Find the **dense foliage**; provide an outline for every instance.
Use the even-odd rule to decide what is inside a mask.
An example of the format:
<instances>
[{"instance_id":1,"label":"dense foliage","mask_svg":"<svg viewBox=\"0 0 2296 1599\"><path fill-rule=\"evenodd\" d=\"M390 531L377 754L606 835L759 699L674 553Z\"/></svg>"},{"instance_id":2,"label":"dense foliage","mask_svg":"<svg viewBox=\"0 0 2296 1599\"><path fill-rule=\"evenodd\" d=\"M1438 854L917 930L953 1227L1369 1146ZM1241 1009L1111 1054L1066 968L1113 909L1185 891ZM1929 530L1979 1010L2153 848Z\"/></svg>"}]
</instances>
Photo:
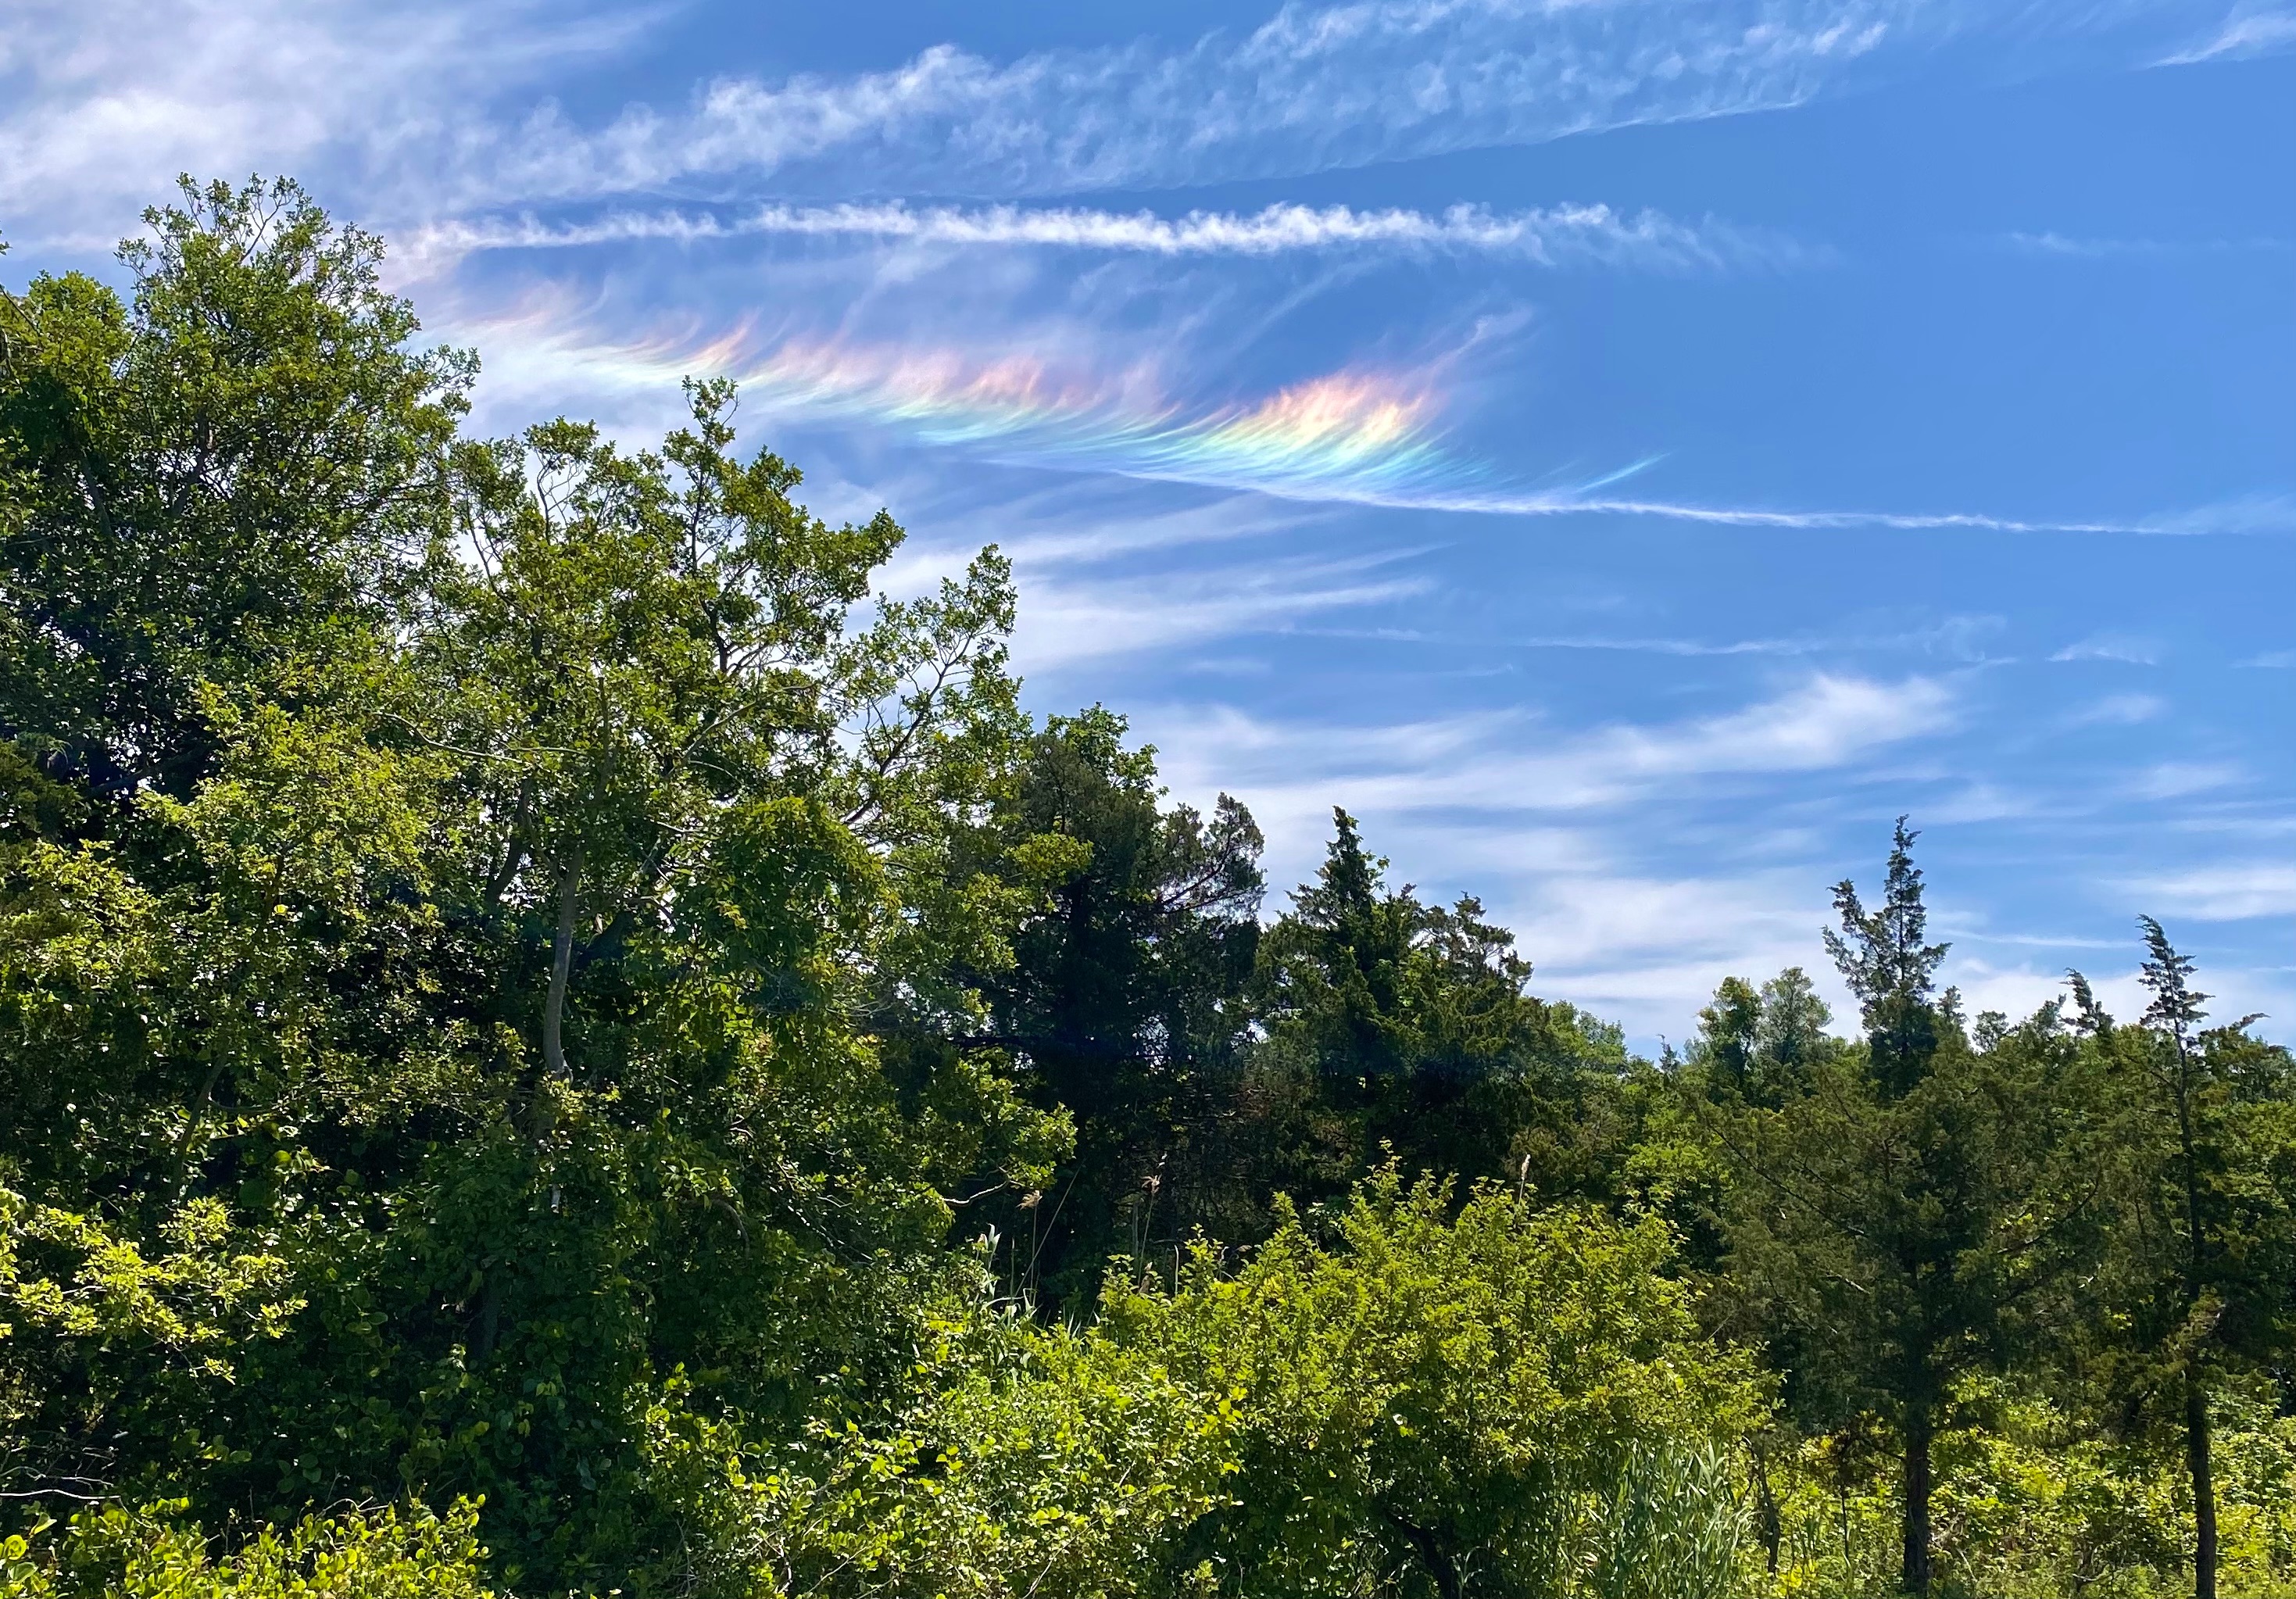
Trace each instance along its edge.
<instances>
[{"instance_id":1,"label":"dense foliage","mask_svg":"<svg viewBox=\"0 0 2296 1599\"><path fill-rule=\"evenodd\" d=\"M1343 812L1319 875L1272 915L1244 808L1174 808L1112 712L1031 721L1004 661L1015 595L995 551L922 597L873 590L901 529L821 522L778 456L736 454L731 385L690 384L691 424L638 451L562 418L501 441L467 435L471 356L418 348L412 310L379 286L380 244L279 184L186 188L122 254L125 290L68 274L0 294L0 1595L1430 1595L1707 1599L1749 1593L2296 1594L2296 1063L2239 1023L2211 1026L2189 961L2145 922L2146 1014L2116 1021L2085 984L2018 1022L1937 992L1911 832L1899 824L1877 908L1845 882L1827 947L1862 1008L1843 1038L1803 972L1723 984L1683 1057L1633 1059L1614 1027L1529 993L1531 966L1472 898L1446 907L1397 887Z\"/></svg>"}]
</instances>

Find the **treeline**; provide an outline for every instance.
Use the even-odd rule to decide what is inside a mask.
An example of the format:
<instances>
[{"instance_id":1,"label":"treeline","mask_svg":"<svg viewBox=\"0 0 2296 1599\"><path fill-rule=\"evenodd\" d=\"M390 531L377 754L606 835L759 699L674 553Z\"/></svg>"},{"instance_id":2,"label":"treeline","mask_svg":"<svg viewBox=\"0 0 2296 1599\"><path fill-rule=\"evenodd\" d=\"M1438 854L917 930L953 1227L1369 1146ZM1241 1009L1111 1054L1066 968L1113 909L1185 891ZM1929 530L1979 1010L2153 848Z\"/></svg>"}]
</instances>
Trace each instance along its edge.
<instances>
[{"instance_id":1,"label":"treeline","mask_svg":"<svg viewBox=\"0 0 2296 1599\"><path fill-rule=\"evenodd\" d=\"M1529 993L1532 968L1472 898L1445 907L1398 885L1342 813L1317 879L1271 905L1246 810L1171 806L1118 715L1029 718L1004 658L1015 596L995 551L921 599L872 594L901 529L814 519L781 458L735 454L732 386L691 383L691 425L635 453L563 419L494 441L464 430L472 357L420 347L412 310L378 286L379 242L330 221L292 184L190 186L122 251L126 294L79 275L37 276L0 307L0 1595L1411 1595L1714 1599L1745 1594L2296 1594L2296 1069L2285 1050L2209 1016L2189 961L2144 922L2144 1014L2110 1018L2081 979L2031 1017L1967 1016L1939 971L1903 823L1873 906L1844 882L1825 948L1860 1004L1840 1034L1804 972L1722 985L1680 1057L1636 1059L1613 1027Z\"/></svg>"}]
</instances>

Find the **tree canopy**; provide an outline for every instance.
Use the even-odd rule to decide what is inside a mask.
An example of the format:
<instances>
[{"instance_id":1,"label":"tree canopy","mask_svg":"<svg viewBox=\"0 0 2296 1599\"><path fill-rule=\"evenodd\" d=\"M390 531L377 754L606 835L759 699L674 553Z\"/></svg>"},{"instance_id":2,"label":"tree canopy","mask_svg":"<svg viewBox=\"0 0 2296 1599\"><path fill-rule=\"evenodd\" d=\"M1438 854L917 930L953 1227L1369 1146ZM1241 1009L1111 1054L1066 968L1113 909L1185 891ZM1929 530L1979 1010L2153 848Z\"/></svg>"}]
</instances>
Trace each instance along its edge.
<instances>
[{"instance_id":1,"label":"tree canopy","mask_svg":"<svg viewBox=\"0 0 2296 1599\"><path fill-rule=\"evenodd\" d=\"M333 221L294 184L186 184L121 253L119 276L39 275L0 303L0 1595L1024 1595L1669 1599L1797 1594L2285 1594L2296 1576L2296 1062L2242 1021L2213 1021L2193 962L2143 921L2144 1015L2116 1022L2081 977L2028 1019L1962 1015L1902 817L1874 907L1845 881L1823 942L1858 1012L1844 1037L1806 971L1723 980L1681 1057L1636 1058L1616 1027L1535 992L1532 961L1477 898L1424 899L1338 810L1322 870L1277 903L1244 806L1176 804L1118 711L1032 716L1005 654L1020 597L993 547L921 595L882 592L903 530L889 513L833 527L804 508L799 469L741 436L731 382L690 380L686 424L644 446L561 416L497 439L468 430L474 355L421 346L414 308L381 287L380 241Z\"/></svg>"}]
</instances>

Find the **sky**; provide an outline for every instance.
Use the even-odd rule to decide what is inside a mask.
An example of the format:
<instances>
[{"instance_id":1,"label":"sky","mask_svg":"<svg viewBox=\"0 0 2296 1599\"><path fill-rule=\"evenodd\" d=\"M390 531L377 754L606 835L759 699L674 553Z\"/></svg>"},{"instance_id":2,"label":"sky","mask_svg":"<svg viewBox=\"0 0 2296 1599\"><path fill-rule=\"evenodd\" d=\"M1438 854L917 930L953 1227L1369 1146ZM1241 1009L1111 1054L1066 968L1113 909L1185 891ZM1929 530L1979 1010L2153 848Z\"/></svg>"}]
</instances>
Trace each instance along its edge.
<instances>
[{"instance_id":1,"label":"sky","mask_svg":"<svg viewBox=\"0 0 2296 1599\"><path fill-rule=\"evenodd\" d=\"M1911 816L1933 915L1970 1009L2028 1013L2078 965L2120 1012L2137 1011L2136 916L2161 917L2226 1018L2260 1010L2267 1036L2296 1040L2296 10L2280 0L1375 0L1357 4L791 4L12 0L0 13L0 281L72 266L119 277L108 251L176 175L288 174L390 243L390 275L436 338L480 353L478 427L498 433L565 413L640 441L676 421L684 374L740 380L743 438L804 467L808 503L832 520L890 508L912 535L886 581L914 589L994 542L1014 558L1022 603L1013 656L1039 715L1105 702L1156 747L1174 799L1242 798L1267 832L1271 912L1318 863L1338 804L1423 896L1478 895L1536 964L1535 989L1619 1021L1640 1048L1684 1039L1721 977L1821 968L1832 884L1877 886L1893 817Z\"/></svg>"}]
</instances>

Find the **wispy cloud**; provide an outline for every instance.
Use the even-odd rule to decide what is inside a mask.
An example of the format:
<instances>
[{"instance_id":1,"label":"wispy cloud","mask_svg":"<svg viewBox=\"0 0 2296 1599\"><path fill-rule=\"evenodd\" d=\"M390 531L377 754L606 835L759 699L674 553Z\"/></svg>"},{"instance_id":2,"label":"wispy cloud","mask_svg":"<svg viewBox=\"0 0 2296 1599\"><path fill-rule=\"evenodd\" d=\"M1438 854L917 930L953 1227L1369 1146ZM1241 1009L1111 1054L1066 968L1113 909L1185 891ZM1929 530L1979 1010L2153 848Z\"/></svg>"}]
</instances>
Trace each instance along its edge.
<instances>
[{"instance_id":1,"label":"wispy cloud","mask_svg":"<svg viewBox=\"0 0 2296 1599\"><path fill-rule=\"evenodd\" d=\"M1765 638L1714 641L1662 636L1529 636L1507 638L1505 645L1513 649L1578 651L1652 654L1685 658L1745 656L1798 656L1817 652L1826 647L1824 642L1814 638Z\"/></svg>"},{"instance_id":2,"label":"wispy cloud","mask_svg":"<svg viewBox=\"0 0 2296 1599\"><path fill-rule=\"evenodd\" d=\"M1679 1046L1695 1024L1695 1011L1726 974L1762 979L1792 964L1810 968L1824 989L1838 988L1824 962L1817 934L1825 919L1822 873L1813 869L1734 870L1695 875L1653 871L1593 852L1561 870L1537 873L1511 887L1501 912L1537 967L1538 991L1624 1021L1641 1037L1665 1035ZM1846 1015L1847 996L1836 995L1837 1008Z\"/></svg>"},{"instance_id":3,"label":"wispy cloud","mask_svg":"<svg viewBox=\"0 0 2296 1599\"><path fill-rule=\"evenodd\" d=\"M1272 723L1226 711L1191 728L1188 758L1281 813L1313 812L1335 802L1369 810L1469 809L1507 812L1572 811L1620 803L1667 786L1726 775L1807 772L1834 768L1891 745L1944 730L1957 719L1956 696L1948 683L1919 676L1891 683L1853 676L1818 674L1773 698L1716 715L1656 726L1617 725L1557 738L1517 715L1482 714L1374 726Z\"/></svg>"},{"instance_id":4,"label":"wispy cloud","mask_svg":"<svg viewBox=\"0 0 2296 1599\"><path fill-rule=\"evenodd\" d=\"M708 84L681 112L637 108L593 134L548 117L532 126L497 171L512 190L537 196L658 192L670 184L772 173L791 178L834 165L844 186L860 171L879 185L1016 194L1176 184L1289 174L1482 145L1526 142L1627 124L1714 116L1799 104L1890 39L1937 38L1953 32L1956 7L1870 0L1734 0L1690 12L1654 4L1518 5L1496 0L1405 0L1403 4L1291 6L1244 37L1215 32L1178 52L1144 43L1126 48L1039 52L1002 64L950 45L934 46L892 70L843 77L726 78Z\"/></svg>"},{"instance_id":5,"label":"wispy cloud","mask_svg":"<svg viewBox=\"0 0 2296 1599\"><path fill-rule=\"evenodd\" d=\"M2259 55L2296 47L2296 10L2245 7L2237 8L2211 36L2200 42L2161 59L2159 65L2183 65Z\"/></svg>"},{"instance_id":6,"label":"wispy cloud","mask_svg":"<svg viewBox=\"0 0 2296 1599\"><path fill-rule=\"evenodd\" d=\"M284 0L24 0L0 12L0 70L10 94L0 119L0 205L62 237L111 220L176 173L291 168L322 180L369 219L394 228L479 209L674 194L730 202L769 182L779 195L1013 197L1273 177L1623 127L1781 109L1857 83L1959 39L1995 33L2008 47L2184 17L2196 0L2039 0L2003 13L1967 0L1720 0L1692 8L1650 0L1409 0L1286 7L1250 32L1212 31L1189 45L1037 51L1001 62L942 44L884 71L764 78L731 70L697 84L682 105L634 105L604 124L586 123L550 96L574 70L652 29L669 6L421 0L372 5L284 4ZM2289 19L2275 11L2238 15L2191 58L2277 47ZM1154 249L1215 248L1183 226Z\"/></svg>"},{"instance_id":7,"label":"wispy cloud","mask_svg":"<svg viewBox=\"0 0 2296 1599\"><path fill-rule=\"evenodd\" d=\"M2048 657L2054 662L2103 661L2147 666L2157 664L2161 646L2153 640L2127 634L2103 633L2092 636L2062 647Z\"/></svg>"},{"instance_id":8,"label":"wispy cloud","mask_svg":"<svg viewBox=\"0 0 2296 1599\"><path fill-rule=\"evenodd\" d=\"M1991 659L1983 641L2000 631L2004 619L1997 616L1960 614L1926 625L1906 627L1901 619L1874 616L1841 619L1839 631L1735 639L1642 635L1526 634L1487 640L1488 645L1513 650L1549 650L1641 653L1685 658L1792 657L1832 653L1906 651L1973 663Z\"/></svg>"},{"instance_id":9,"label":"wispy cloud","mask_svg":"<svg viewBox=\"0 0 2296 1599\"><path fill-rule=\"evenodd\" d=\"M2136 726L2157 718L2168 709L2168 701L2158 695L2141 693L2107 695L2068 715L2063 723L2068 728Z\"/></svg>"},{"instance_id":10,"label":"wispy cloud","mask_svg":"<svg viewBox=\"0 0 2296 1599\"><path fill-rule=\"evenodd\" d=\"M896 429L927 444L966 447L987 459L1260 492L1281 497L1379 504L1414 503L1487 477L1486 470L1446 453L1434 437L1441 402L1439 365L1398 370L1350 368L1305 380L1254 400L1193 408L1170 397L1149 363L1113 372L1020 350L990 356L960 347L906 345L834 338L766 338L746 324L704 341L673 334L626 340L594 335L534 303L472 330L502 332L519 344L521 357L588 384L669 390L684 373L732 374L769 412L857 421Z\"/></svg>"},{"instance_id":11,"label":"wispy cloud","mask_svg":"<svg viewBox=\"0 0 2296 1599\"><path fill-rule=\"evenodd\" d=\"M2138 530L2168 535L2272 534L2296 531L2296 497L2284 494L2257 494L2220 501L2179 512L2139 518Z\"/></svg>"},{"instance_id":12,"label":"wispy cloud","mask_svg":"<svg viewBox=\"0 0 2296 1599\"><path fill-rule=\"evenodd\" d=\"M2140 533L2158 530L2147 521L2025 520L1979 512L1772 509L1619 496L1607 489L1652 464L1636 461L1572 485L1526 487L1447 443L1443 421L1452 371L1466 350L1398 366L1357 366L1305 380L1258 400L1194 406L1175 397L1156 360L1107 373L1084 356L1064 360L1029 354L1025 330L1002 329L996 355L963 347L770 333L750 319L709 333L677 328L630 335L593 325L586 309L545 292L504 312L470 316L455 328L459 336L510 345L516 365L546 373L556 387L669 392L685 374L732 375L769 412L863 422L900 430L925 444L963 447L988 460L1251 491L1296 500L1489 515L1651 517L1719 527L1810 530L1890 529L2024 533Z\"/></svg>"},{"instance_id":13,"label":"wispy cloud","mask_svg":"<svg viewBox=\"0 0 2296 1599\"><path fill-rule=\"evenodd\" d=\"M533 198L645 193L773 176L783 185L829 182L842 189L1008 195L1179 185L1293 174L1644 124L1715 117L1797 105L1899 60L1992 30L2009 46L2191 11L2191 0L2141 0L2105 6L2057 0L2002 11L1955 0L1715 0L1693 8L1638 0L1583 4L1567 0L1389 0L1389 4L1290 4L1250 33L1211 32L1181 50L1144 42L1124 48L1043 51L1001 62L944 45L887 70L845 76L726 77L704 85L684 109L636 108L594 132L545 116L496 165L497 182Z\"/></svg>"},{"instance_id":14,"label":"wispy cloud","mask_svg":"<svg viewBox=\"0 0 2296 1599\"><path fill-rule=\"evenodd\" d=\"M1819 530L1876 528L1906 531L1945 530L2018 533L2139 533L2152 530L2137 521L2026 520L1977 512L1912 512L1874 510L1781 510L1640 498L1614 497L1580 491L1485 492L1466 490L1390 503L1423 508L1502 514L1549 516L1587 513L1660 518L1723 527Z\"/></svg>"},{"instance_id":15,"label":"wispy cloud","mask_svg":"<svg viewBox=\"0 0 2296 1599\"><path fill-rule=\"evenodd\" d=\"M1952 680L1818 674L1706 716L1565 730L1526 709L1398 721L1287 720L1232 709L1168 710L1144 718L1177 791L1193 798L1226 789L1244 800L1268 832L1271 882L1288 885L1312 874L1337 803L1362 819L1372 845L1394 858L1397 879L1477 892L1539 965L1539 989L1625 1019L1641 1036L1680 1032L1723 974L1761 974L1816 959L1826 885L1842 873L1807 835L1768 840L1754 826L1702 848L1654 816L1711 814L1726 791L1769 797L1769 815L1810 785L1810 774L1869 771L1917 742L1951 734L1964 715ZM1699 857L1666 859L1652 847L1661 838Z\"/></svg>"},{"instance_id":16,"label":"wispy cloud","mask_svg":"<svg viewBox=\"0 0 2296 1599\"><path fill-rule=\"evenodd\" d=\"M1310 618L1330 611L1412 598L1428 592L1431 583L1422 576L1382 574L1388 558L1364 558L1349 561L1283 559L1127 578L1095 574L1079 580L1020 563L1024 601L1013 645L1016 661L1025 671L1038 672L1135 652L1291 628Z\"/></svg>"},{"instance_id":17,"label":"wispy cloud","mask_svg":"<svg viewBox=\"0 0 2296 1599\"><path fill-rule=\"evenodd\" d=\"M2129 797L2142 800L2160 800L2182 799L2232 786L2245 780L2247 774L2242 767L2232 762L2181 760L2159 762L2146 767L2128 778L2121 787Z\"/></svg>"},{"instance_id":18,"label":"wispy cloud","mask_svg":"<svg viewBox=\"0 0 2296 1599\"><path fill-rule=\"evenodd\" d=\"M545 6L529 0L477 4L448 0L406 0L391 4L302 4L282 0L12 0L0 17L0 213L16 237L79 248L105 246L180 172L227 176L258 168L338 182L370 207L385 189L414 193L426 168L434 184L457 152L480 152L493 142L488 111L502 95L530 91L562 70L622 46L658 14L654 7Z\"/></svg>"},{"instance_id":19,"label":"wispy cloud","mask_svg":"<svg viewBox=\"0 0 2296 1599\"><path fill-rule=\"evenodd\" d=\"M2296 915L2296 865L2280 858L2202 865L2184 872L2134 880L2126 885L2128 891L2142 898L2149 909L2204 921L2232 921L2269 916Z\"/></svg>"},{"instance_id":20,"label":"wispy cloud","mask_svg":"<svg viewBox=\"0 0 2296 1599\"><path fill-rule=\"evenodd\" d=\"M1826 253L1779 235L1713 221L1688 225L1648 209L1628 214L1597 202L1502 213L1464 203L1436 213L1404 209L1364 209L1279 203L1249 214L1192 210L1177 217L1075 208L920 207L897 202L818 207L766 206L728 216L704 210L618 211L584 222L546 222L532 216L453 219L430 225L412 234L401 252L430 260L483 250L581 248L646 240L686 243L747 237L860 238L949 246L1025 246L1168 257L1255 256L1372 248L1500 255L1550 266L1596 262L1676 271L1746 265L1792 266L1824 259Z\"/></svg>"},{"instance_id":21,"label":"wispy cloud","mask_svg":"<svg viewBox=\"0 0 2296 1599\"><path fill-rule=\"evenodd\" d=\"M2002 239L2013 250L2027 254L2081 259L2105 259L2123 258L2176 257L2247 251L2285 251L2296 249L2296 240L2267 238L2176 240L2070 236L2050 231L2036 233L2013 232Z\"/></svg>"}]
</instances>

